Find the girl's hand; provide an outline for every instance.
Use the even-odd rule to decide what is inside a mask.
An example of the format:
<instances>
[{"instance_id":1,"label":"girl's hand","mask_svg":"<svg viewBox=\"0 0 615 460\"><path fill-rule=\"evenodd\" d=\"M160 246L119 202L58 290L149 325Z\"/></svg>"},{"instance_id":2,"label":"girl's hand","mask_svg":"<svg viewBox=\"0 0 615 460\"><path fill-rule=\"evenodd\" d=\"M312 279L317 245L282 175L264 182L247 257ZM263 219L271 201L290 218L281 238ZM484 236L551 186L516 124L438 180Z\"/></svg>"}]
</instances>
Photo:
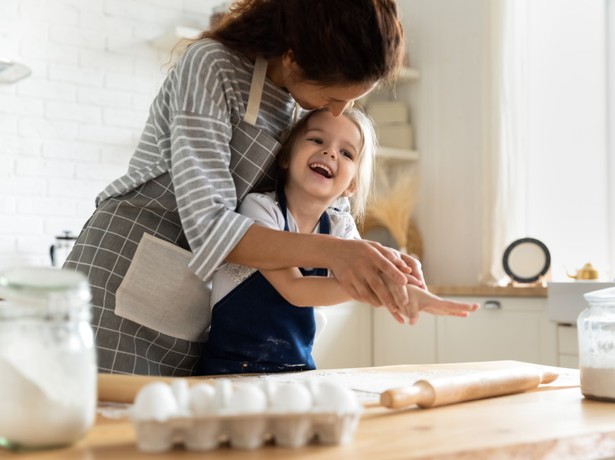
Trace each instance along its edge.
<instances>
[{"instance_id":1,"label":"girl's hand","mask_svg":"<svg viewBox=\"0 0 615 460\"><path fill-rule=\"evenodd\" d=\"M457 302L443 299L431 293L424 289L419 288L413 285L407 285L410 301L405 310L399 312L408 318L411 325L415 325L418 320L420 312L427 312L436 315L444 315L462 317L466 317L472 312L478 310L479 305L475 303L471 304L469 303Z\"/></svg>"},{"instance_id":2,"label":"girl's hand","mask_svg":"<svg viewBox=\"0 0 615 460\"><path fill-rule=\"evenodd\" d=\"M400 314L400 310L393 304L389 304L391 305L381 306L377 306L374 308L386 308L391 315L395 320L397 323L402 324L402 325L406 323L406 317Z\"/></svg>"}]
</instances>

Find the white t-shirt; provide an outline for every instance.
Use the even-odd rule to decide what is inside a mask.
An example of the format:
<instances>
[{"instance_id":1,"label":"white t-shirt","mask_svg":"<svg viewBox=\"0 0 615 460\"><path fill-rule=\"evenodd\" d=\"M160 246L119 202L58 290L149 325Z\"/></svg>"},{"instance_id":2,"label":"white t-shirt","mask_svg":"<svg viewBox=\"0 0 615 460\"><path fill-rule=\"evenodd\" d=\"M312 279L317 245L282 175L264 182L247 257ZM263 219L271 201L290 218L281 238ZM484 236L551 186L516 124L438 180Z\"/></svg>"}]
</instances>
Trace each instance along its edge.
<instances>
[{"instance_id":1,"label":"white t-shirt","mask_svg":"<svg viewBox=\"0 0 615 460\"><path fill-rule=\"evenodd\" d=\"M277 202L275 191L266 193L252 193L246 196L239 209L239 213L253 219L256 224L279 230L284 230L284 216ZM212 308L222 298L256 271L254 268L230 263L224 263L215 271L212 281L212 291L210 304ZM335 208L327 209L330 219L330 234L344 239L361 239L354 220L348 212L341 211ZM287 214L289 231L297 233L297 225L289 210ZM313 233L319 233L318 225L314 228Z\"/></svg>"}]
</instances>

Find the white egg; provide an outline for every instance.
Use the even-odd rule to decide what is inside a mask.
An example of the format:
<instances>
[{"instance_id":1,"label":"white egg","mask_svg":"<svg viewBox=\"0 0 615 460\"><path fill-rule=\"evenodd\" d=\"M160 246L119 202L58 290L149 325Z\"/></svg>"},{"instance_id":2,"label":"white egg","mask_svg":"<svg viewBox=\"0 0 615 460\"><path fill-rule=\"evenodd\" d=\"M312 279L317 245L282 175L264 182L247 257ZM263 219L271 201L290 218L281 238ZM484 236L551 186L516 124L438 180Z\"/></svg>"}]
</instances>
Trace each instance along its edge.
<instances>
[{"instance_id":1,"label":"white egg","mask_svg":"<svg viewBox=\"0 0 615 460\"><path fill-rule=\"evenodd\" d=\"M287 383L279 386L276 391L271 405L274 410L281 412L305 412L311 409L313 404L312 395L308 389L302 383Z\"/></svg>"},{"instance_id":2,"label":"white egg","mask_svg":"<svg viewBox=\"0 0 615 460\"><path fill-rule=\"evenodd\" d=\"M341 413L354 412L360 409L360 405L356 396L352 390L338 383L330 381L323 381L318 385L318 389L315 396L315 403L319 410Z\"/></svg>"},{"instance_id":3,"label":"white egg","mask_svg":"<svg viewBox=\"0 0 615 460\"><path fill-rule=\"evenodd\" d=\"M174 379L171 384L171 388L174 396L178 403L179 409L181 415L188 415L189 407L188 409L189 401L189 388L188 383L186 379Z\"/></svg>"},{"instance_id":4,"label":"white egg","mask_svg":"<svg viewBox=\"0 0 615 460\"><path fill-rule=\"evenodd\" d=\"M137 393L132 410L133 417L137 420L151 420L164 421L179 414L179 406L177 401L170 386L162 382L154 382L145 386Z\"/></svg>"},{"instance_id":5,"label":"white egg","mask_svg":"<svg viewBox=\"0 0 615 460\"><path fill-rule=\"evenodd\" d=\"M265 378L259 382L259 386L264 393L267 399L268 406L271 406L275 397L275 393L278 387L278 383L269 379Z\"/></svg>"},{"instance_id":6,"label":"white egg","mask_svg":"<svg viewBox=\"0 0 615 460\"><path fill-rule=\"evenodd\" d=\"M233 387L231 382L229 379L219 378L221 379L216 379L214 384L215 390L215 410L223 410L229 406L231 398L233 394Z\"/></svg>"},{"instance_id":7,"label":"white egg","mask_svg":"<svg viewBox=\"0 0 615 460\"><path fill-rule=\"evenodd\" d=\"M267 407L267 400L265 394L257 385L251 384L244 384L246 385L239 386L233 393L227 408L229 412L238 413L256 413L265 411Z\"/></svg>"},{"instance_id":8,"label":"white egg","mask_svg":"<svg viewBox=\"0 0 615 460\"><path fill-rule=\"evenodd\" d=\"M309 390L312 396L312 400L316 402L319 389L321 379L315 378L311 378L304 381L304 383L305 387Z\"/></svg>"},{"instance_id":9,"label":"white egg","mask_svg":"<svg viewBox=\"0 0 615 460\"><path fill-rule=\"evenodd\" d=\"M216 409L216 397L214 387L205 383L201 384L193 385L189 390L188 401L190 412L195 416L204 416L213 413Z\"/></svg>"}]
</instances>

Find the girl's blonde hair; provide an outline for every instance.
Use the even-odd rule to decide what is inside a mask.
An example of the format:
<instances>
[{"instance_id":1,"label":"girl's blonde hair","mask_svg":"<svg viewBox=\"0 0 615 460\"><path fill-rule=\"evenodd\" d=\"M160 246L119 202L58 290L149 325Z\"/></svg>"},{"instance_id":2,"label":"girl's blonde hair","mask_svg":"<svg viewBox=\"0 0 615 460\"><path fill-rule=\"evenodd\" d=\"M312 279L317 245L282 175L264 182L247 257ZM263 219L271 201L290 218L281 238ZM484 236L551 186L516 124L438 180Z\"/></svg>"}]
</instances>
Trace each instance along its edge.
<instances>
[{"instance_id":1,"label":"girl's blonde hair","mask_svg":"<svg viewBox=\"0 0 615 460\"><path fill-rule=\"evenodd\" d=\"M359 222L363 220L371 189L377 146L377 138L372 120L359 108L347 108L341 115L351 120L360 131L362 143L358 158L358 165L355 180L355 187L354 192L350 199L352 216ZM287 170L282 166L288 164L293 147L297 140L306 130L309 119L315 114L328 109L317 109L308 113L299 120L296 125L283 135L281 141L282 145L277 154L277 164L279 169L278 180L279 185L285 185Z\"/></svg>"}]
</instances>

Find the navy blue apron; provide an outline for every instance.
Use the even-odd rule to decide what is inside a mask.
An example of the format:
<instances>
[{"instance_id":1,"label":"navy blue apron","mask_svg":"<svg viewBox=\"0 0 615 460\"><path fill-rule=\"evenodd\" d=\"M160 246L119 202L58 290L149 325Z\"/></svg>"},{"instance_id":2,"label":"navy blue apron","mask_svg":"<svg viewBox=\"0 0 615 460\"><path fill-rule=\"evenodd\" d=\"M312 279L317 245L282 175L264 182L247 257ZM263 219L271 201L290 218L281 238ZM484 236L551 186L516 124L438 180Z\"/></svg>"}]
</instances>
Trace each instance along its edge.
<instances>
[{"instance_id":1,"label":"navy blue apron","mask_svg":"<svg viewBox=\"0 0 615 460\"><path fill-rule=\"evenodd\" d=\"M197 373L204 375L209 375L233 373L263 373L296 371L315 369L315 364L311 355L316 328L313 307L297 307L285 300L260 272L258 270L225 296L213 307L211 325L208 341L204 345ZM319 231L323 234L330 234L330 220L326 211L320 218ZM285 218L285 231L289 231L285 196L283 191L278 193L278 202ZM300 269L304 276L327 276L327 270L322 268L308 270Z\"/></svg>"}]
</instances>

